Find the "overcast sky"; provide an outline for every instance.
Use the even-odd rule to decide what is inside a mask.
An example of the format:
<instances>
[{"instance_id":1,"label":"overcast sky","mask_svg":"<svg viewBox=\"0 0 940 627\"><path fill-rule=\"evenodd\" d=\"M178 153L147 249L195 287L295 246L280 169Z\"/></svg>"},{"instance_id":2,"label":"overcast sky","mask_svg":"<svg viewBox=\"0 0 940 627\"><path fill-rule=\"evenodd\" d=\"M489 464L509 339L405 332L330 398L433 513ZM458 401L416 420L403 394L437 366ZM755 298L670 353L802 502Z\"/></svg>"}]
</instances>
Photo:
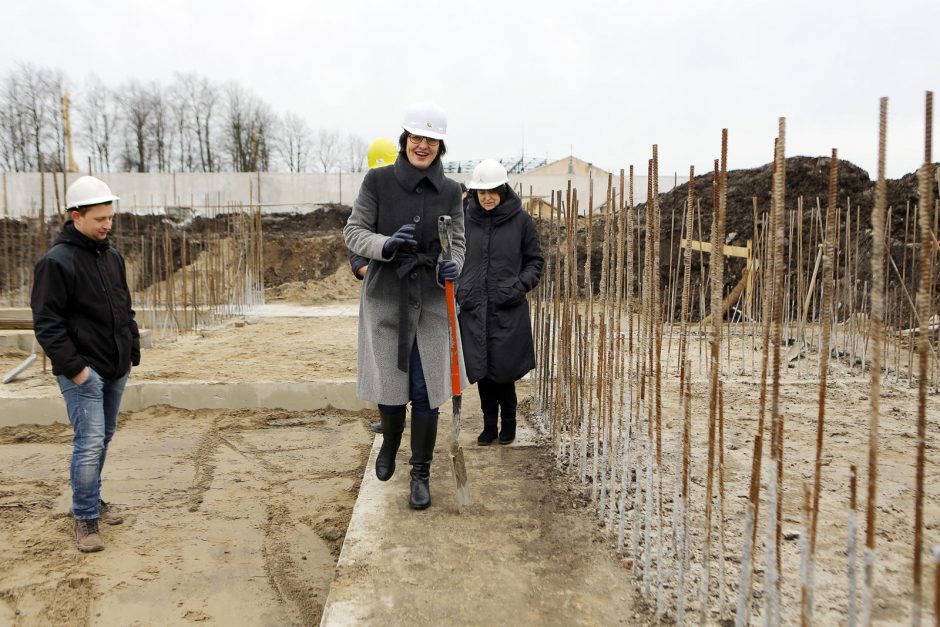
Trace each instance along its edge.
<instances>
[{"instance_id":1,"label":"overcast sky","mask_svg":"<svg viewBox=\"0 0 940 627\"><path fill-rule=\"evenodd\" d=\"M826 155L836 146L842 156L876 175L879 97L889 96L888 175L892 178L917 169L924 157L924 92L940 88L940 1L821 0L645 2L522 0L450 2L443 0L378 1L136 0L59 1L4 0L0 76L20 61L59 69L79 84L92 71L111 87L131 78L168 84L176 72L195 72L220 82L234 80L258 94L278 112L295 111L316 127L356 132L365 139L397 136L405 107L417 100L434 100L448 112L448 159L472 159L520 155L560 158L570 152L609 170L634 165L643 171L653 143L659 144L660 173L706 172L719 154L721 128L729 128L729 168L754 167L770 161L779 116L787 117L787 155Z\"/></svg>"}]
</instances>

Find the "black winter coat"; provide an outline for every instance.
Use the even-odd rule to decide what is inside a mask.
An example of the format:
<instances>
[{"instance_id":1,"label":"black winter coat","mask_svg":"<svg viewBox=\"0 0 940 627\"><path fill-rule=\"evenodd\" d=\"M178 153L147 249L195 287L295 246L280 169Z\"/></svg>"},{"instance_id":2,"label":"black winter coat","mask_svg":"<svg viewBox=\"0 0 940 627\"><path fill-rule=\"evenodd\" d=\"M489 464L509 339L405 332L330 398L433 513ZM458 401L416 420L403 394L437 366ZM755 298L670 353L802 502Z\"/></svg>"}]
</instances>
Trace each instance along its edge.
<instances>
[{"instance_id":1,"label":"black winter coat","mask_svg":"<svg viewBox=\"0 0 940 627\"><path fill-rule=\"evenodd\" d=\"M529 215L522 210L521 199L510 189L497 207L488 212L481 207L472 191L465 219L467 245L465 263L458 283L457 300L460 306L460 325L467 376L472 383L486 377L500 383L514 382L535 367L534 347L526 293L535 288L541 278L544 262L535 226Z\"/></svg>"},{"instance_id":2,"label":"black winter coat","mask_svg":"<svg viewBox=\"0 0 940 627\"><path fill-rule=\"evenodd\" d=\"M36 265L31 300L36 338L51 360L54 374L73 378L89 365L104 379L116 379L127 373L132 365L138 365L140 361L139 335L126 278L124 258L106 240L97 242L78 231L70 220L65 225L52 246Z\"/></svg>"}]
</instances>

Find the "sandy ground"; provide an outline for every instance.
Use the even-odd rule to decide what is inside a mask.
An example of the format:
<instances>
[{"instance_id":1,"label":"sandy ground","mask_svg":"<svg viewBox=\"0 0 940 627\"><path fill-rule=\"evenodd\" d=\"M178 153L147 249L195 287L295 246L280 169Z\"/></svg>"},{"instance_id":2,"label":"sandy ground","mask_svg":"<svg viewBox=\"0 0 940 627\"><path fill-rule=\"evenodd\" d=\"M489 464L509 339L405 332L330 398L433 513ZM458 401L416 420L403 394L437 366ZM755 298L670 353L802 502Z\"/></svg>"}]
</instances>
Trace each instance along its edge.
<instances>
[{"instance_id":1,"label":"sandy ground","mask_svg":"<svg viewBox=\"0 0 940 627\"><path fill-rule=\"evenodd\" d=\"M99 554L80 555L71 544L67 471L71 430L67 425L9 427L0 431L0 493L0 623L22 625L75 622L94 624L314 624L319 620L373 439L366 427L373 413L200 410L192 412L161 406L122 416L105 472L105 497L127 512L124 525L102 528L107 548ZM428 625L437 621L427 607L408 603L409 590L417 583L432 592L452 621L504 622L507 610L497 600L522 593L531 602L525 622L603 624L619 623L634 591L616 555L596 540L592 520L577 511L587 503L580 489L554 473L546 446L481 449L472 445L480 425L475 387L466 393L464 437L477 503L456 517L440 438L432 486L436 506L416 517L407 507L407 443L399 454L399 473L385 488L395 503L392 514L405 520L385 542L395 543L393 569L404 574L389 590L406 617ZM138 379L293 380L353 377L356 319L348 316L293 318L291 307L276 305L267 311L276 315L242 327L230 325L147 350L133 376ZM10 394L55 394L55 386L37 363L6 391ZM471 560L483 575L459 582L460 568L448 567L449 578L428 577L427 563L463 565ZM487 595L479 607L468 607L464 596L453 592L462 585Z\"/></svg>"},{"instance_id":2,"label":"sandy ground","mask_svg":"<svg viewBox=\"0 0 940 627\"><path fill-rule=\"evenodd\" d=\"M188 411L157 407L123 417L107 466L105 496L128 510L125 525L104 529L107 551L85 556L74 550L69 534L67 465L71 430L66 426L6 428L0 435L0 625L75 622L135 624L188 622L265 624L314 623L322 609L372 439L366 428L370 414L245 411ZM528 594L553 599L519 622L609 624L614 615L629 623L646 621L633 610L644 602L630 594L632 580L617 556L615 526L597 522L589 501L590 488L555 473L546 442L537 448L473 450L468 458L482 490L495 494L487 506L461 521L462 544L417 561L475 560L494 573L468 584L490 591L495 604L502 588L522 594L521 586L539 582ZM299 381L354 378L356 319L346 316L266 318L240 328L230 324L148 350L133 376L138 379ZM818 624L845 622L848 464L859 465L859 506L864 509L867 466L868 375L835 364L829 389L816 593ZM916 391L889 378L883 391L878 505L876 622L888 625L908 621L911 577ZM793 368L781 380L782 407L786 417L783 582L785 623L798 620L799 531L803 484L812 481L817 387L810 369ZM736 595L740 542L760 388L736 345L725 389L725 467L726 607L707 616L712 623L730 615ZM695 609L693 588L700 573L707 441L707 384L697 369L693 381L692 561L688 611ZM940 431L936 396L931 397L928 412L924 606L931 607L933 578L927 551L940 543ZM670 370L663 387L664 444L665 580L671 580L669 552L676 421L676 383ZM36 364L3 391L3 395L58 394L55 384ZM406 578L392 582L397 595L427 580L405 549L396 550ZM571 577L594 582L599 593L569 606L557 605ZM451 616L472 616L480 607L463 607L453 573L433 582L443 596L452 595ZM500 491L501 478L485 472L492 453L523 488L508 495ZM413 520L415 534L430 533L449 511L438 501L422 518ZM518 517L517 527L487 524L500 507ZM764 553L759 553L755 621L759 615ZM463 440L469 449L479 425L468 418ZM0 371L18 363L23 354L0 355ZM717 558L712 569L713 596L717 599L720 571ZM666 586L665 605L674 608L674 587ZM414 610L415 621L439 619ZM859 545L864 534L864 514L859 512ZM519 571L520 551L526 551L526 567ZM473 415L471 389L466 416ZM638 563L628 552L623 564ZM504 614L484 614L498 621Z\"/></svg>"},{"instance_id":3,"label":"sandy ground","mask_svg":"<svg viewBox=\"0 0 940 627\"><path fill-rule=\"evenodd\" d=\"M275 410L206 410L191 412L168 407L158 407L122 416L105 471L105 497L129 512L123 525L103 528L107 549L99 554L81 555L74 549L70 535L68 471L71 431L67 425L0 429L0 598L0 624L169 624L193 621L220 624L312 624L319 619L373 438L366 428L373 415L341 412L293 413ZM132 372L134 380L301 381L354 378L356 319L346 316L295 318L274 316L236 327L234 322L144 350L141 366ZM38 362L1 390L4 396L59 394L53 378ZM5 372L22 360L26 353L10 351L0 357L0 370Z\"/></svg>"},{"instance_id":4,"label":"sandy ground","mask_svg":"<svg viewBox=\"0 0 940 627\"><path fill-rule=\"evenodd\" d=\"M132 370L132 379L140 381L167 380L190 381L258 381L299 382L323 380L350 380L355 378L356 362L356 318L348 316L306 317L300 318L284 317L274 306L276 317L249 316L255 322L238 327L231 321L218 328L206 330L159 343L155 348L144 350L140 366ZM11 383L0 387L0 396L12 396L58 394L58 388L51 374L43 374L40 359ZM0 356L0 372L6 372L22 361L28 354L21 351L8 351ZM345 311L356 310L349 304L344 307Z\"/></svg>"},{"instance_id":5,"label":"sandy ground","mask_svg":"<svg viewBox=\"0 0 940 627\"><path fill-rule=\"evenodd\" d=\"M363 416L336 412L294 413L279 411L188 411L162 406L123 416L108 458L104 495L127 512L123 525L102 527L106 551L81 555L71 542L67 474L70 434L68 426L4 428L0 438L4 466L0 476L0 600L0 624L176 624L195 621L217 624L309 624L318 619L356 495L371 438L363 427Z\"/></svg>"}]
</instances>

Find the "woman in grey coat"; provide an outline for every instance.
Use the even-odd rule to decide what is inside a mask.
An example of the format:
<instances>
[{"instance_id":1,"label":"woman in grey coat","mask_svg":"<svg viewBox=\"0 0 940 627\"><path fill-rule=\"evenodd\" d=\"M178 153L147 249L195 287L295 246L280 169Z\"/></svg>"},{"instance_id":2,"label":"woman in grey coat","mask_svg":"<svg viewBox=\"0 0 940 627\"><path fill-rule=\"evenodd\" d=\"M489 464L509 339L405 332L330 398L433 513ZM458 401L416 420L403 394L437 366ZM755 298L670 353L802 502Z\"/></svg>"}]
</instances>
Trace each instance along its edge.
<instances>
[{"instance_id":1,"label":"woman in grey coat","mask_svg":"<svg viewBox=\"0 0 940 627\"><path fill-rule=\"evenodd\" d=\"M514 383L535 366L533 339L526 294L539 283L544 262L534 222L522 208L521 200L508 185L507 171L498 161L487 159L476 166L470 184L471 196L465 219L467 245L466 260L459 282L457 299L461 308L460 323L464 356L469 380L477 383L483 414L484 428L478 438L478 444L485 446L498 439L500 444L509 444L515 439L517 399ZM502 429L497 432L498 419L501 413Z\"/></svg>"},{"instance_id":2,"label":"woman in grey coat","mask_svg":"<svg viewBox=\"0 0 940 627\"><path fill-rule=\"evenodd\" d=\"M400 154L393 165L368 171L343 232L349 251L371 260L361 289L358 340L358 397L378 404L383 430L383 442L376 461L376 476L386 482L394 473L396 456L404 428L406 404L412 402L410 507L422 510L430 505L429 474L436 437L439 406L451 396L449 334L443 285L445 280L456 280L463 262L465 245L460 185L444 176L441 159L445 153L446 117L440 108L430 103L417 103L407 110L399 142ZM444 214L452 217L452 261L442 261L437 219Z\"/></svg>"}]
</instances>

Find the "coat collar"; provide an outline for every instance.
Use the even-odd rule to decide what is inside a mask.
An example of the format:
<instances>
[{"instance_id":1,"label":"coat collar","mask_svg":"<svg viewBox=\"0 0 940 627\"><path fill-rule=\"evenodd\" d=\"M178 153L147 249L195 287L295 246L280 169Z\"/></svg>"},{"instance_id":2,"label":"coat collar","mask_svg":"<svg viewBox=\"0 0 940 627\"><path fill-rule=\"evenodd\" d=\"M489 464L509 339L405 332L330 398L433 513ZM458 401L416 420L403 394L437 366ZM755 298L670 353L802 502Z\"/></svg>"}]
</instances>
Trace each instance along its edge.
<instances>
[{"instance_id":1,"label":"coat collar","mask_svg":"<svg viewBox=\"0 0 940 627\"><path fill-rule=\"evenodd\" d=\"M522 210L521 199L512 189L507 187L507 193L505 197L499 205L491 211L487 212L480 206L475 193L471 190L469 197L469 204L467 213L471 220L478 223L485 219L493 219L497 225L506 221L518 213Z\"/></svg>"},{"instance_id":2,"label":"coat collar","mask_svg":"<svg viewBox=\"0 0 940 627\"><path fill-rule=\"evenodd\" d=\"M110 238L100 241L96 241L88 237L79 231L75 226L71 219L64 224L62 229L55 240L54 244L65 243L78 246L87 249L102 252L110 247Z\"/></svg>"},{"instance_id":3,"label":"coat collar","mask_svg":"<svg viewBox=\"0 0 940 627\"><path fill-rule=\"evenodd\" d=\"M444 176L442 163L439 157L425 170L418 170L409 162L404 152L400 152L393 166L396 178L405 190L413 191L421 184L422 180L427 180L429 184L433 186L438 193L442 190L444 185Z\"/></svg>"}]
</instances>

